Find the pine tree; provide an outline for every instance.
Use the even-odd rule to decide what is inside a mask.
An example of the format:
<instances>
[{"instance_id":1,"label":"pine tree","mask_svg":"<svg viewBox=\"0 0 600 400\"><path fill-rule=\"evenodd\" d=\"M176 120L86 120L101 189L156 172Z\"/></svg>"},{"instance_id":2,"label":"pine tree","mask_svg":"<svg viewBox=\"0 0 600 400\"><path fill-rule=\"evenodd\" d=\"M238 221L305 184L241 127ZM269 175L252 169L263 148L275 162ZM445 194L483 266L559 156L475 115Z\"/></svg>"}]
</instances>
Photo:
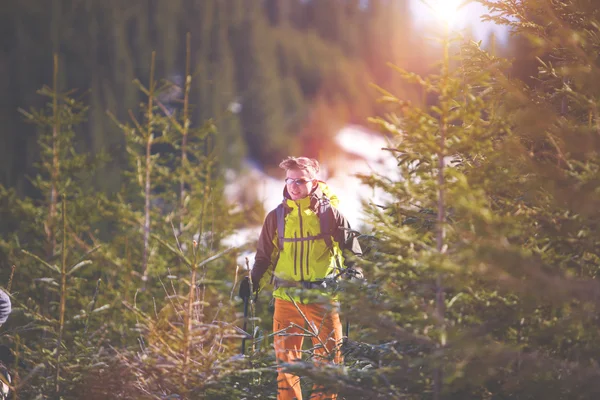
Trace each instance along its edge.
<instances>
[{"instance_id":1,"label":"pine tree","mask_svg":"<svg viewBox=\"0 0 600 400\"><path fill-rule=\"evenodd\" d=\"M99 197L92 194L92 186L88 183L98 163L88 155L77 151L75 132L84 123L87 107L74 98L74 92L61 92L59 78L59 58L56 53L54 57L52 87L43 87L38 93L49 101L43 109L20 110L24 117L38 129L41 160L31 181L40 195L36 198L20 198L14 191L1 187L0 192L7 221L18 219L10 236L0 242L1 250L13 267L9 285L13 291L13 303L22 310L14 326L29 323L32 331L15 328L7 341L14 345L18 357L36 361L48 368L39 370L31 376L32 382L27 387L14 392L24 398L53 393L58 397L71 391L76 381L81 378L90 367L102 358L95 352L99 349L90 343L87 333L91 314L100 315L108 306L95 307L98 287L94 290L96 276L87 266L92 263L91 255L96 249L88 250L87 235L92 233L100 216L94 206ZM80 296L71 296L71 292L78 292Z\"/></svg>"},{"instance_id":2,"label":"pine tree","mask_svg":"<svg viewBox=\"0 0 600 400\"><path fill-rule=\"evenodd\" d=\"M140 228L150 227L148 235L152 257L147 263L145 291L142 295L126 299L124 305L136 320L144 359L139 358L137 348L128 348L121 354L120 365L134 371L138 382L135 392L139 394L166 393L190 398L197 391L215 390L218 396L236 388L211 388L210 382L218 380L221 373L228 374L231 368L235 368L235 360L227 361L231 354L227 341L237 336L232 324L235 317L227 284L236 272L230 268L231 260L225 256L233 249L222 247L220 240L229 233L235 218L223 196L223 183L219 173L220 160L217 156L215 136L219 134L212 119L201 125L193 126L190 101L194 78L191 72L191 35L188 34L186 71L182 110L172 108L160 101L160 92L173 87L169 81L164 88L154 87L152 79L148 88L140 84L140 89L149 97L144 107L144 122L138 122L132 112L132 124L119 124L129 138L133 164L138 166L133 178L139 180L131 185L141 194L129 193L134 206L120 205L114 209L125 222L120 236L136 230L138 238L130 241L138 258L147 243L139 237ZM120 240L112 244L113 252L105 256L121 266L129 265L129 257ZM165 299L162 303L154 300L160 292ZM223 370L213 368L216 363L225 366ZM161 149L153 147L159 143L166 146ZM146 205L142 208L139 199L143 198ZM151 200L147 208L147 192ZM132 285L128 284L124 288L130 291ZM128 223L133 223L133 231L128 227Z\"/></svg>"},{"instance_id":3,"label":"pine tree","mask_svg":"<svg viewBox=\"0 0 600 400\"><path fill-rule=\"evenodd\" d=\"M507 76L508 64L472 44L462 46L458 68L427 79L401 71L404 77L426 88L433 100L424 107L415 107L386 92L383 96L402 111L374 120L395 138L390 149L398 159L398 176L368 177L366 181L390 194L388 202L372 209L374 229L366 269L372 271L370 287L357 293L352 315L365 325L364 335L384 343L351 352L357 366L369 365L372 372L351 372L382 398L420 397L457 398L591 398L598 392L595 356L598 350L595 323L597 286L595 282L597 240L589 234L597 224L596 164L595 116L598 66L595 50L599 40L592 30L598 13L590 1L562 3L530 0L514 4L486 1L499 22L510 24L516 32L526 34L537 52L553 62L540 61L535 87ZM444 227L443 246L434 239ZM445 208L439 213L443 194ZM445 296L440 303L440 286Z\"/></svg>"},{"instance_id":4,"label":"pine tree","mask_svg":"<svg viewBox=\"0 0 600 400\"><path fill-rule=\"evenodd\" d=\"M8 225L14 227L10 231L13 237L2 241L3 250L10 253L14 246L26 246L37 253L43 252L45 259L52 260L59 252L57 246L57 225L59 221L60 197L65 195L78 200L71 205L78 219L72 221L78 226L70 233L75 236L79 236L94 224L98 216L93 216L95 211L89 209L90 192L92 188L88 182L100 160L95 160L88 155L78 151L78 144L75 140L77 130L85 122L87 107L73 97L73 92L60 91L58 54L54 56L54 77L52 87L45 86L37 92L49 101L43 109L20 110L26 121L35 126L38 131L38 142L41 158L37 166L36 175L30 179L32 186L37 190L36 197L21 199L14 190L2 187L6 216L12 215L15 219L11 222L10 216L6 220Z\"/></svg>"}]
</instances>

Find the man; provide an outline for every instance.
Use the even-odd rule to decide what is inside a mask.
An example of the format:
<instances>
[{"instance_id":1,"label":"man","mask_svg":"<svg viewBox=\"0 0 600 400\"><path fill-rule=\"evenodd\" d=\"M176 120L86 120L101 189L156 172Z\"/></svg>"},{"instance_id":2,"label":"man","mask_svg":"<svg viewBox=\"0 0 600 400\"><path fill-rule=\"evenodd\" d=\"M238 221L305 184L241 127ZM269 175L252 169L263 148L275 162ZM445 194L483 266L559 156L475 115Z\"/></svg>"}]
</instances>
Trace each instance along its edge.
<instances>
[{"instance_id":1,"label":"man","mask_svg":"<svg viewBox=\"0 0 600 400\"><path fill-rule=\"evenodd\" d=\"M286 173L283 203L267 215L260 236L254 265L251 274L253 287L257 290L269 280L265 276L266 272L274 286L275 309L273 318L274 346L278 365L278 400L302 399L299 376L284 372L282 364L300 360L304 333L299 327L305 327L311 331L316 357L315 362L341 362L340 346L342 339L342 328L334 296L327 287L345 272L343 250L349 250L361 256L360 244L351 233L349 224L336 208L338 198L330 194L328 186L317 180L320 165L316 160L304 157L288 157L279 164ZM314 387L311 399L336 399L337 395L321 387Z\"/></svg>"}]
</instances>

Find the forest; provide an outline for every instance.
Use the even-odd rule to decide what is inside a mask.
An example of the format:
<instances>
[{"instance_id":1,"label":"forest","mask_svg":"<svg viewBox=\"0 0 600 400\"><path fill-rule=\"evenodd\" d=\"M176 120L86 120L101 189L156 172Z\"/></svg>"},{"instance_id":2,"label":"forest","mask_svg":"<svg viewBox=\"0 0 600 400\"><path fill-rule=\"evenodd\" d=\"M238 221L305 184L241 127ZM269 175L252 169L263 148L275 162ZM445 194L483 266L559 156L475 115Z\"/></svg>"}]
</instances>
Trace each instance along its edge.
<instances>
[{"instance_id":1,"label":"forest","mask_svg":"<svg viewBox=\"0 0 600 400\"><path fill-rule=\"evenodd\" d=\"M380 150L397 160L393 173L360 175L365 185L388 194L385 204L364 203L367 220L357 233L364 255L347 259L364 270L365 279L344 281L335 286L345 327L342 364L314 363L315 347L304 348L305 360L279 366L300 377L307 399L313 384L328 387L343 399L590 399L600 397L599 284L600 243L594 233L600 220L600 115L600 9L594 0L474 0L489 10L484 17L511 32L506 41L473 39L472 32L440 28L429 31L414 21L409 0L21 0L0 6L5 57L0 58L2 143L0 155L0 289L9 295L13 310L0 330L0 386L7 399L246 399L277 398L277 372L269 286L250 300L237 293L254 260L239 256L256 248L256 242L231 247L227 239L242 229L262 224L267 211L258 201L236 204L225 195L226 174L241 172L248 162L274 174L281 159L290 154L327 159L336 155L335 133L347 124L367 125L390 143Z\"/></svg>"}]
</instances>

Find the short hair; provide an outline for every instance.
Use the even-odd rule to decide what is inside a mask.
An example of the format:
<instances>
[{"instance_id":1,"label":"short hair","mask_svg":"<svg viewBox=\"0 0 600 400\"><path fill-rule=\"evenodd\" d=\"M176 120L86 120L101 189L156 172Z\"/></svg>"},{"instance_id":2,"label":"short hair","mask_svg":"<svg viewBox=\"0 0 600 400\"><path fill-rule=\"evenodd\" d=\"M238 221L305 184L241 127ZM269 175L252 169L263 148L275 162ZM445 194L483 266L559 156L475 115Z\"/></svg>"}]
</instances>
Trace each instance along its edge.
<instances>
[{"instance_id":1,"label":"short hair","mask_svg":"<svg viewBox=\"0 0 600 400\"><path fill-rule=\"evenodd\" d=\"M316 178L318 173L320 169L319 162L315 159L310 158L306 157L293 157L289 156L280 163L279 167L287 171L293 169L300 170L304 170L308 172L311 178Z\"/></svg>"}]
</instances>

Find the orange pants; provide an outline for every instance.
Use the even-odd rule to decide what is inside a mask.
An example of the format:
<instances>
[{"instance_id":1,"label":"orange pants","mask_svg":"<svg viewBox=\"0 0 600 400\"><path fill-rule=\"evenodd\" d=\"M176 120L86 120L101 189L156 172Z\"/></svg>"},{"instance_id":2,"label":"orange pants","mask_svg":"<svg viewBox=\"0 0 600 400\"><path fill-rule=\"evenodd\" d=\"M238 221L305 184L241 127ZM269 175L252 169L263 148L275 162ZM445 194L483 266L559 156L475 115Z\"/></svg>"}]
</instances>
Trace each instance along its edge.
<instances>
[{"instance_id":1,"label":"orange pants","mask_svg":"<svg viewBox=\"0 0 600 400\"><path fill-rule=\"evenodd\" d=\"M303 334L308 333L290 324L293 324L304 327L318 337L311 337L313 345L318 348L314 350L316 363L324 363L331 359L336 364L341 363L342 359L339 348L342 341L342 327L338 312L332 305L319 303L307 304L294 303L276 298L273 325L273 332L283 331L274 336L274 347L278 363L289 363L302 359ZM283 372L283 368L278 367L278 400L302 400L302 395L299 376ZM322 387L314 386L310 400L337 399L337 394L325 391ZM300 309L308 321L308 327L305 319L298 310L296 306Z\"/></svg>"}]
</instances>

